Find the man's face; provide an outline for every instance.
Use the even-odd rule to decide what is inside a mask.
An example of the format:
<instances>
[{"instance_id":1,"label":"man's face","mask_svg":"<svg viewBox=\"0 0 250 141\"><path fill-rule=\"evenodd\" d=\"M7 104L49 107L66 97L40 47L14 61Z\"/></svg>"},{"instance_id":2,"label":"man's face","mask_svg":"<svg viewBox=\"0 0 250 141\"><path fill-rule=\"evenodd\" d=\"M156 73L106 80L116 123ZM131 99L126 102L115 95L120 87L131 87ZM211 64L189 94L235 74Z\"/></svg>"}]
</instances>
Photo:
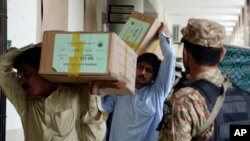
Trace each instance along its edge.
<instances>
[{"instance_id":1,"label":"man's face","mask_svg":"<svg viewBox=\"0 0 250 141\"><path fill-rule=\"evenodd\" d=\"M140 62L137 64L136 77L136 83L143 86L147 84L152 82L154 78L154 69L152 65L152 64L145 62Z\"/></svg>"},{"instance_id":2,"label":"man's face","mask_svg":"<svg viewBox=\"0 0 250 141\"><path fill-rule=\"evenodd\" d=\"M33 96L46 95L46 93L47 91L45 86L49 83L47 80L40 76L36 70L34 68L27 64L21 64L19 68L17 70L18 78L19 76L21 86L26 90L28 94Z\"/></svg>"}]
</instances>

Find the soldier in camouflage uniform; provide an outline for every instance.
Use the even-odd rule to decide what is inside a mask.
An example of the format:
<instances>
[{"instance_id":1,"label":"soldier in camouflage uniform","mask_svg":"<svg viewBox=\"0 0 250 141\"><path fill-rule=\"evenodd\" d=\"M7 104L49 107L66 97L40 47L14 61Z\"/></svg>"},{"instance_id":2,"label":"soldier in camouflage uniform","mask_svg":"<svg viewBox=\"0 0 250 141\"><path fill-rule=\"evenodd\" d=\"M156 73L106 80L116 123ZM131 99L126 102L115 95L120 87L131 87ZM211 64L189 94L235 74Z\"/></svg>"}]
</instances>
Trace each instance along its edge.
<instances>
[{"instance_id":1,"label":"soldier in camouflage uniform","mask_svg":"<svg viewBox=\"0 0 250 141\"><path fill-rule=\"evenodd\" d=\"M188 74L187 79L194 81L201 79L206 79L220 87L225 80L225 79L217 66L224 56L226 52L225 48L223 46L223 42L225 35L225 28L221 25L215 22L209 20L201 19L189 19L187 26L182 30L183 37L182 42L184 43L183 56L183 62L186 70ZM209 117L210 113L204 97L200 94L198 90L190 87L185 87L176 91L168 98L165 113L160 129L160 134L159 141L190 141L196 136L197 132L207 119ZM206 141L213 135L214 125L212 125L202 133L198 138L199 141Z\"/></svg>"}]
</instances>

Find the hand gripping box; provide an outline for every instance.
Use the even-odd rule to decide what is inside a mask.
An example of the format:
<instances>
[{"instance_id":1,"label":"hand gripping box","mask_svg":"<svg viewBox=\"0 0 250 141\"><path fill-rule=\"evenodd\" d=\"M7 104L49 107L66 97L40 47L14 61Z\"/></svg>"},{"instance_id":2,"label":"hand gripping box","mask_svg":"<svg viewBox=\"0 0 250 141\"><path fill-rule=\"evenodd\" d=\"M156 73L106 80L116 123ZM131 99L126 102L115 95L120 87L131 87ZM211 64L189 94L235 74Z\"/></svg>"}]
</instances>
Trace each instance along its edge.
<instances>
[{"instance_id":1,"label":"hand gripping box","mask_svg":"<svg viewBox=\"0 0 250 141\"><path fill-rule=\"evenodd\" d=\"M119 34L119 35L130 47L134 49L136 53L140 54L143 53L150 48L156 48L158 45L156 40L158 39L156 36L157 31L161 24L157 18L152 16L140 13L136 11L133 11L126 23L125 25Z\"/></svg>"},{"instance_id":2,"label":"hand gripping box","mask_svg":"<svg viewBox=\"0 0 250 141\"><path fill-rule=\"evenodd\" d=\"M39 74L49 80L53 82L64 83L87 83L93 80L122 80L127 82L127 87L122 89L110 88L101 89L104 93L111 94L133 94L135 90L135 76L136 70L137 54L121 39L114 33L95 33L73 32L51 31L45 31L43 37L42 50Z\"/></svg>"}]
</instances>

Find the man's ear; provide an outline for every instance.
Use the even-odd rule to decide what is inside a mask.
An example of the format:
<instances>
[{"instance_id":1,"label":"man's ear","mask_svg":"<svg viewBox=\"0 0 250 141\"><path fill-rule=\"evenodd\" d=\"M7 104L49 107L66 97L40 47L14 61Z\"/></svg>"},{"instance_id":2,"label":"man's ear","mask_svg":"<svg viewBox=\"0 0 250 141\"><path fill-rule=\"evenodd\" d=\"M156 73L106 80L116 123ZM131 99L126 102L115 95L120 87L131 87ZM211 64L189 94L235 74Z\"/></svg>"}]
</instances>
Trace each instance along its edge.
<instances>
[{"instance_id":1,"label":"man's ear","mask_svg":"<svg viewBox=\"0 0 250 141\"><path fill-rule=\"evenodd\" d=\"M226 51L225 47L222 47L222 50L220 54L220 61L222 61L227 51Z\"/></svg>"}]
</instances>

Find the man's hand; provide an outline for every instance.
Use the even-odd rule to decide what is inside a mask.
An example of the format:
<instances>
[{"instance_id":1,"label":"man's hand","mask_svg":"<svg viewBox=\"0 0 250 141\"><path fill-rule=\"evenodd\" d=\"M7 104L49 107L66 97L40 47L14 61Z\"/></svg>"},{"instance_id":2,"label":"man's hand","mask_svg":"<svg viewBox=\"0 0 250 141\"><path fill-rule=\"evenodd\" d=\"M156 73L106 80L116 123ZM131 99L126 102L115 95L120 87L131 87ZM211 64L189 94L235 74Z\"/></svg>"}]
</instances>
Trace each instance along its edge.
<instances>
[{"instance_id":1,"label":"man's hand","mask_svg":"<svg viewBox=\"0 0 250 141\"><path fill-rule=\"evenodd\" d=\"M113 82L114 87L117 88L121 88L119 89L124 88L126 87L126 82L124 81L115 81L117 82Z\"/></svg>"},{"instance_id":2,"label":"man's hand","mask_svg":"<svg viewBox=\"0 0 250 141\"><path fill-rule=\"evenodd\" d=\"M166 35L170 35L170 33L166 24L162 22L161 21L161 25L158 29L157 33L159 36L160 33L164 33Z\"/></svg>"},{"instance_id":3,"label":"man's hand","mask_svg":"<svg viewBox=\"0 0 250 141\"><path fill-rule=\"evenodd\" d=\"M124 81L116 81L100 80L94 80L93 82L92 80L91 86L90 90L91 89L90 93L91 91L91 94L97 95L100 94L99 89L102 88L109 88L107 87L114 88L122 88L126 87L126 82Z\"/></svg>"},{"instance_id":4,"label":"man's hand","mask_svg":"<svg viewBox=\"0 0 250 141\"><path fill-rule=\"evenodd\" d=\"M16 56L17 56L26 50L31 48L35 45L32 44L30 44L26 46L18 49L19 48L13 47L12 47L6 50L5 53L1 54L0 57L1 58L9 58L9 60L14 60Z\"/></svg>"}]
</instances>

